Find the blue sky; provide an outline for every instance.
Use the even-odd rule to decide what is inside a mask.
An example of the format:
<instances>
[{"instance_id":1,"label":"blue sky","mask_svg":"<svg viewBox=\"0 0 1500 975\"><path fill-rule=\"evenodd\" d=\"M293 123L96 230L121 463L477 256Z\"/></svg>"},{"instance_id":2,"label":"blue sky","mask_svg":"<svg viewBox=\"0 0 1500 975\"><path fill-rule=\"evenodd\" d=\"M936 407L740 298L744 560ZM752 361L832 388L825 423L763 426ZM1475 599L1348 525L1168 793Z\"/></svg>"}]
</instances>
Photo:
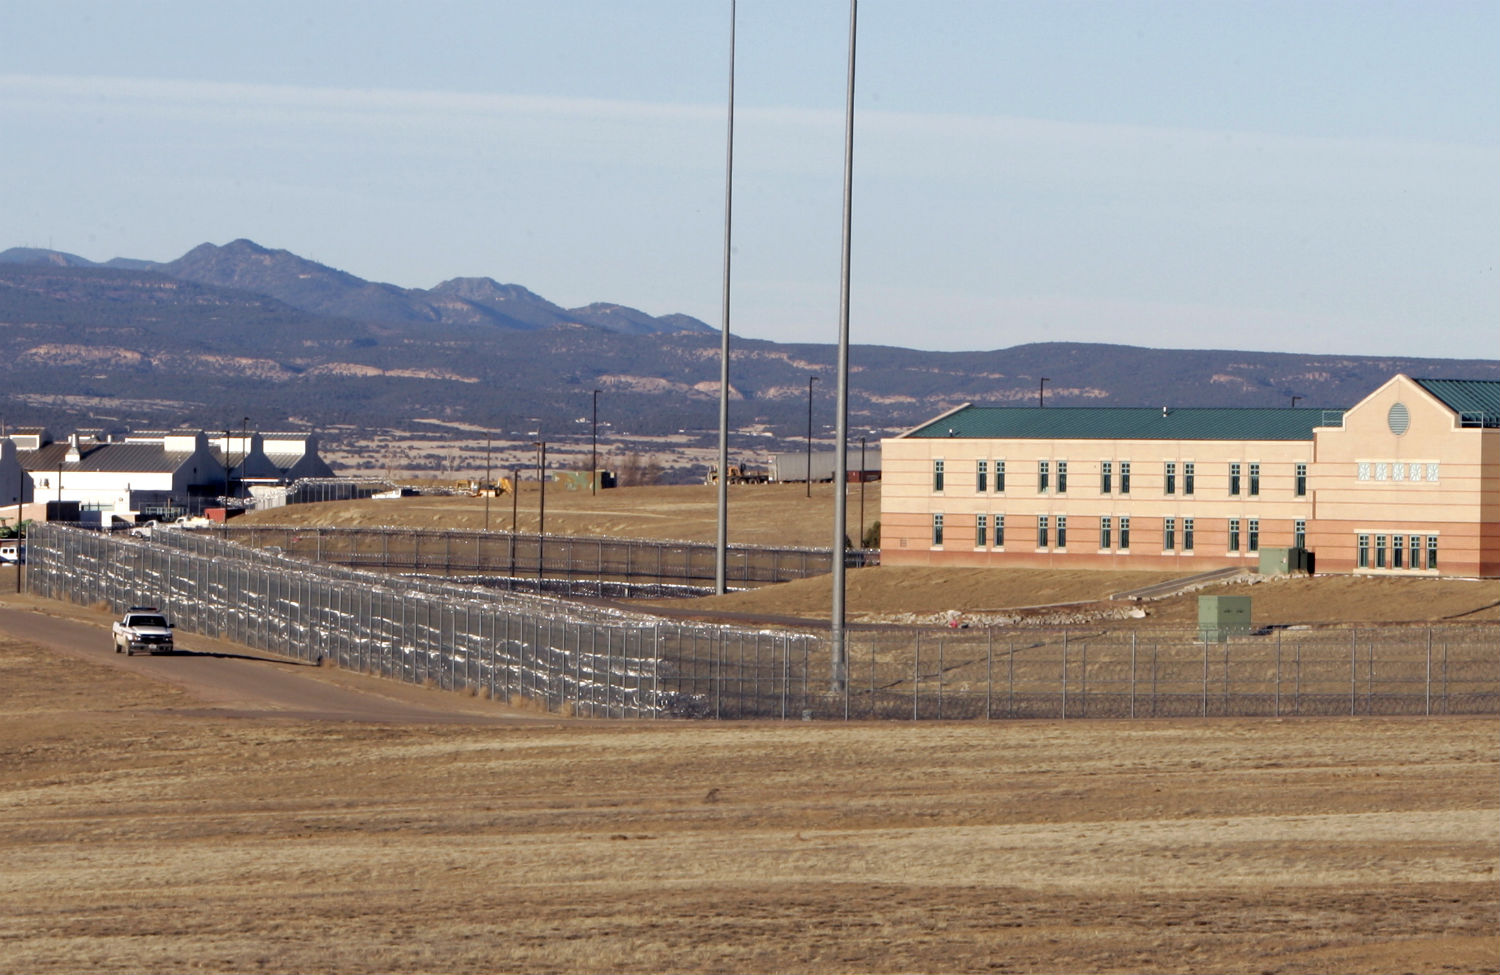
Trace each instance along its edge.
<instances>
[{"instance_id":1,"label":"blue sky","mask_svg":"<svg viewBox=\"0 0 1500 975\"><path fill-rule=\"evenodd\" d=\"M1164 347L1497 358L1500 342L1500 2L994 2L863 0L859 15L851 333L853 342L966 351L1061 339ZM426 288L452 276L494 276L569 306L604 300L720 323L729 2L723 0L201 3L0 0L0 246L50 246L101 261L118 255L169 261L199 243L246 237L376 280ZM738 9L732 332L748 337L833 343L837 338L848 5L842 0L739 0Z\"/></svg>"}]
</instances>

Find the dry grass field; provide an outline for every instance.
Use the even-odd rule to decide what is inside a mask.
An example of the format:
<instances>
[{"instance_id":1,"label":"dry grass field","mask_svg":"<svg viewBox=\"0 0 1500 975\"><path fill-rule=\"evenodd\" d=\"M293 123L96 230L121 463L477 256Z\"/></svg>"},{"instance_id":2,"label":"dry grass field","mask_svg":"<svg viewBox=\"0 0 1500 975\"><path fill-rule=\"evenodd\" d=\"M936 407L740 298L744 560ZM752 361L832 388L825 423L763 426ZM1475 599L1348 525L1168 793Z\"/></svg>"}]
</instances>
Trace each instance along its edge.
<instances>
[{"instance_id":1,"label":"dry grass field","mask_svg":"<svg viewBox=\"0 0 1500 975\"><path fill-rule=\"evenodd\" d=\"M0 972L386 971L669 972L1500 972L1500 721L1492 717L794 723L576 720L364 677L326 667L296 668L295 678L451 704L456 723L315 719L208 698L172 672L173 658L87 660L0 635ZM1021 612L1018 608L1094 602L1165 577L1150 573L863 569L849 573L851 614L869 619ZM1500 582L1320 578L1239 583L1213 591L1254 594L1257 622L1499 620ZM712 540L715 491L708 487L548 493L547 530ZM737 487L731 496L732 541L825 546L832 498L828 486ZM245 516L270 523L483 527L483 499L418 498L290 508ZM828 581L815 579L695 603L712 611L827 617ZM1151 603L1121 626L1192 622L1194 594ZM41 607L76 621L99 613L0 594L0 615ZM491 500L491 528L510 528L509 498ZM520 530L535 530L535 494L522 494Z\"/></svg>"},{"instance_id":2,"label":"dry grass field","mask_svg":"<svg viewBox=\"0 0 1500 975\"><path fill-rule=\"evenodd\" d=\"M393 971L1475 972L1500 970L1500 806L1495 719L1208 720L811 725L579 722L537 717L500 726L401 725L302 720L220 711L167 683L0 637L0 971Z\"/></svg>"}]
</instances>

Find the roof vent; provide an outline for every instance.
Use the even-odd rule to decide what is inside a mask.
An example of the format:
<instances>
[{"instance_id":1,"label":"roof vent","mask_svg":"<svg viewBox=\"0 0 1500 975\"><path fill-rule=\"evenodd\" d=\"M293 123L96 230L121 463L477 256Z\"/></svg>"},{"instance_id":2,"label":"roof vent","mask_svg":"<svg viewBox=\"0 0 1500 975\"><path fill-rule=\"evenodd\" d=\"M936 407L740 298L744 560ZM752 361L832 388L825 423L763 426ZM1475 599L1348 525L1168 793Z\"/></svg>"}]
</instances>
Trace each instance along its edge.
<instances>
[{"instance_id":1,"label":"roof vent","mask_svg":"<svg viewBox=\"0 0 1500 975\"><path fill-rule=\"evenodd\" d=\"M65 461L69 463L78 463L81 459L81 453L78 433L70 434L68 450L65 455Z\"/></svg>"},{"instance_id":2,"label":"roof vent","mask_svg":"<svg viewBox=\"0 0 1500 975\"><path fill-rule=\"evenodd\" d=\"M1169 415L1169 409L1165 404L1162 408L1162 417L1165 418Z\"/></svg>"}]
</instances>

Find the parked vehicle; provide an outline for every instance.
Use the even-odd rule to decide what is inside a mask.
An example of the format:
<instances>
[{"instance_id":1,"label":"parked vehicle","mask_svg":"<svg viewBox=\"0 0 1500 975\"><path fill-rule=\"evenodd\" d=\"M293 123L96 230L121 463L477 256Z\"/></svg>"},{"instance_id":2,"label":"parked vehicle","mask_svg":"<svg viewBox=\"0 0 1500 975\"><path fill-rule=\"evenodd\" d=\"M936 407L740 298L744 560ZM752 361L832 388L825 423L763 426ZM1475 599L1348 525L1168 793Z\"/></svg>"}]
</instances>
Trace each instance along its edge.
<instances>
[{"instance_id":1,"label":"parked vehicle","mask_svg":"<svg viewBox=\"0 0 1500 975\"><path fill-rule=\"evenodd\" d=\"M126 611L121 620L114 623L112 629L114 648L117 653L123 652L130 656L140 652L155 654L169 654L174 652L173 626L156 607L136 606Z\"/></svg>"},{"instance_id":2,"label":"parked vehicle","mask_svg":"<svg viewBox=\"0 0 1500 975\"><path fill-rule=\"evenodd\" d=\"M26 548L24 544L15 539L0 540L0 564L24 564Z\"/></svg>"}]
</instances>

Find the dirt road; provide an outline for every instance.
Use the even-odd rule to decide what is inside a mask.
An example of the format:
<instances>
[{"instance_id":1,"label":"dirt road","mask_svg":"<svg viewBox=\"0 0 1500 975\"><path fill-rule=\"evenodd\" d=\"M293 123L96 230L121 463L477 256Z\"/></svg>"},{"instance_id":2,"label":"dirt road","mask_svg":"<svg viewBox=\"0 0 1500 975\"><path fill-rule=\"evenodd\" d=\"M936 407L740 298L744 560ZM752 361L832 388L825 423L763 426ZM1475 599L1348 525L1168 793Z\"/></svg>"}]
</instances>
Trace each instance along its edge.
<instances>
[{"instance_id":1,"label":"dirt road","mask_svg":"<svg viewBox=\"0 0 1500 975\"><path fill-rule=\"evenodd\" d=\"M0 635L31 643L66 656L145 677L182 689L203 706L205 712L243 715L262 713L298 719L396 723L491 723L507 720L527 720L524 714L455 695L436 695L430 690L318 666L195 635L179 634L175 654L126 656L113 652L109 631L110 617L102 612L8 593L0 595Z\"/></svg>"}]
</instances>

